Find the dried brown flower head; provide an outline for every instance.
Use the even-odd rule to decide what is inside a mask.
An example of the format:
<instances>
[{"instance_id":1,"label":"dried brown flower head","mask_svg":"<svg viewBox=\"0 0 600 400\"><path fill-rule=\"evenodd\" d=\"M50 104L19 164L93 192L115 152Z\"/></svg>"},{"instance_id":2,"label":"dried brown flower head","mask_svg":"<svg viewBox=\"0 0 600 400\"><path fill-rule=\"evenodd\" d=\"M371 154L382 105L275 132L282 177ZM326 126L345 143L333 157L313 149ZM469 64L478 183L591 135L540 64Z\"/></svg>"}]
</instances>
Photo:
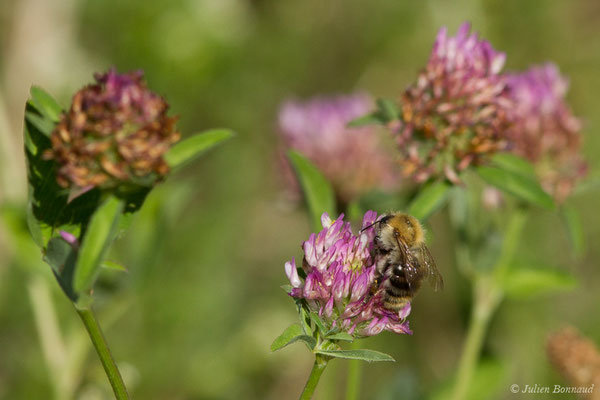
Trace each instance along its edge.
<instances>
[{"instance_id":1,"label":"dried brown flower head","mask_svg":"<svg viewBox=\"0 0 600 400\"><path fill-rule=\"evenodd\" d=\"M578 387L590 387L594 384L594 390L583 398L593 400L600 400L600 354L595 344L590 340L582 336L573 327L568 327L550 336L547 342L547 350L548 356L551 362L555 367L567 380L571 384Z\"/></svg>"},{"instance_id":2,"label":"dried brown flower head","mask_svg":"<svg viewBox=\"0 0 600 400\"><path fill-rule=\"evenodd\" d=\"M105 73L95 75L96 83L85 87L75 94L69 111L63 114L51 136L52 148L44 155L48 159L54 159L59 165L57 173L58 183L64 188L84 189L94 187L110 189L126 184L150 186L168 174L169 168L163 157L172 144L179 140L180 134L175 127L176 118L167 115L168 105L162 97L150 91L143 80L143 73L139 71L126 74L117 74L113 69Z\"/></svg>"}]
</instances>

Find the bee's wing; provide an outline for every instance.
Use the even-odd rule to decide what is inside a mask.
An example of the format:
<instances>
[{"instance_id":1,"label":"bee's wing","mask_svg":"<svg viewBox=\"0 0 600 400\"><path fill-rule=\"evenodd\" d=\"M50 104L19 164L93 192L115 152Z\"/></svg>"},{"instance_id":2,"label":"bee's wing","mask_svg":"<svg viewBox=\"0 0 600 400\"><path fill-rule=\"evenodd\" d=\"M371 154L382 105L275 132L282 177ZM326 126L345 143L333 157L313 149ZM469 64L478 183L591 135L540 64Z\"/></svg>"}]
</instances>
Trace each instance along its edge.
<instances>
[{"instance_id":1,"label":"bee's wing","mask_svg":"<svg viewBox=\"0 0 600 400\"><path fill-rule=\"evenodd\" d=\"M403 271L407 280L409 286L411 290L411 292L413 291L412 282L414 282L418 280L419 276L419 271L417 265L419 265L412 262L411 263L405 264L403 267Z\"/></svg>"},{"instance_id":2,"label":"bee's wing","mask_svg":"<svg viewBox=\"0 0 600 400\"><path fill-rule=\"evenodd\" d=\"M401 261L403 265L403 268L410 265L414 265L416 260L414 255L412 253L408 247L406 243L397 236L396 235L396 240L401 257Z\"/></svg>"},{"instance_id":3,"label":"bee's wing","mask_svg":"<svg viewBox=\"0 0 600 400\"><path fill-rule=\"evenodd\" d=\"M442 276L438 270L435 262L428 249L424 243L419 248L419 252L421 260L421 265L424 270L425 276L435 291L438 291L443 289L444 284Z\"/></svg>"},{"instance_id":4,"label":"bee's wing","mask_svg":"<svg viewBox=\"0 0 600 400\"><path fill-rule=\"evenodd\" d=\"M405 275L409 287L412 293L413 289L411 282L417 280L419 272L417 268L418 264L418 260L416 258L410 250L404 241L396 237L396 239L400 253L401 253L402 269Z\"/></svg>"}]
</instances>

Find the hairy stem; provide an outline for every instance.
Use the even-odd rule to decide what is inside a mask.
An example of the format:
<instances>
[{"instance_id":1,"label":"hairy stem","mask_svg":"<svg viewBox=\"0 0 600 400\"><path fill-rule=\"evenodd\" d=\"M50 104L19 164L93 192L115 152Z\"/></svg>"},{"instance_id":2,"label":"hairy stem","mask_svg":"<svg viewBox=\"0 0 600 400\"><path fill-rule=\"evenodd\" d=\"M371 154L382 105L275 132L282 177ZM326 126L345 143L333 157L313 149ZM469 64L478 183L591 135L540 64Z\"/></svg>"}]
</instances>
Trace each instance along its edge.
<instances>
[{"instance_id":1,"label":"hairy stem","mask_svg":"<svg viewBox=\"0 0 600 400\"><path fill-rule=\"evenodd\" d=\"M312 399L314 392L322 374L329 360L325 357L316 354L315 361L309 377L304 389L299 399L300 400L308 400Z\"/></svg>"},{"instance_id":2,"label":"hairy stem","mask_svg":"<svg viewBox=\"0 0 600 400\"><path fill-rule=\"evenodd\" d=\"M117 400L127 400L129 397L124 383L117 366L111 354L107 343L103 335L94 313L90 308L76 309L82 321L86 328L103 366L113 390Z\"/></svg>"}]
</instances>

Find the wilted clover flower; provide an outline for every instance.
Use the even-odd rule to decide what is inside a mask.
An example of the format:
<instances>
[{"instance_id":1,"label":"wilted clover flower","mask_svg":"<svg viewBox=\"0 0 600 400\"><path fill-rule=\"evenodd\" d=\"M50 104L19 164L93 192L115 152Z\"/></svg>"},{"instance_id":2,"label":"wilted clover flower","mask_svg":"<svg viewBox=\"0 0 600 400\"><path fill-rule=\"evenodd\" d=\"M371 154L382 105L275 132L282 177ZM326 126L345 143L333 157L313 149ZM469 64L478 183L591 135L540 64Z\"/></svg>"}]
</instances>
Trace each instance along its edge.
<instances>
[{"instance_id":1,"label":"wilted clover flower","mask_svg":"<svg viewBox=\"0 0 600 400\"><path fill-rule=\"evenodd\" d=\"M535 164L544 188L560 202L566 198L571 191L577 179L585 174L586 166L580 155L581 137L581 123L571 112L564 100L568 87L568 80L561 75L555 64L548 64L533 67L523 73L507 75L509 93L516 105L513 111L514 125L507 133L511 151L530 160Z\"/></svg>"},{"instance_id":2,"label":"wilted clover flower","mask_svg":"<svg viewBox=\"0 0 600 400\"><path fill-rule=\"evenodd\" d=\"M374 103L369 96L362 94L344 96L315 98L305 102L291 101L284 103L279 112L279 129L283 139L284 147L297 150L313 162L333 185L335 191L341 200L347 201L373 188L392 189L398 182L391 154L382 143L376 127L370 126L351 128L347 126L349 122L372 111ZM285 172L292 185L297 185L289 166L286 163Z\"/></svg>"},{"instance_id":3,"label":"wilted clover flower","mask_svg":"<svg viewBox=\"0 0 600 400\"><path fill-rule=\"evenodd\" d=\"M573 327L568 326L552 334L547 338L546 348L547 354L550 361L562 376L572 385L579 388L589 390L584 393L592 393L591 396L580 397L590 400L600 400L600 391L593 389L600 386L600 353L595 343L588 338L582 335Z\"/></svg>"},{"instance_id":4,"label":"wilted clover flower","mask_svg":"<svg viewBox=\"0 0 600 400\"><path fill-rule=\"evenodd\" d=\"M343 214L333 222L325 212L322 216L323 230L317 234L311 234L308 240L303 243L304 256L302 264L302 268L307 277L303 280L300 278L294 260L285 263L285 270L292 286L289 295L297 299L305 299L310 309L318 313L329 329L336 328L358 337L375 335L385 330L397 333L411 333L406 318L410 312L410 303L398 313L384 309L382 298L384 290L382 286L374 287L376 265L371 255L375 233L373 225L377 218L377 214L371 210L364 215L363 226L364 230L357 235L353 234L349 222L343 222Z\"/></svg>"},{"instance_id":5,"label":"wilted clover flower","mask_svg":"<svg viewBox=\"0 0 600 400\"><path fill-rule=\"evenodd\" d=\"M64 187L80 189L99 187L106 189L114 188L124 183L150 185L165 176L170 169L163 158L164 153L181 137L175 126L176 118L167 116L168 105L164 99L148 89L143 79L143 72L139 71L126 74L117 74L113 69L106 73L95 75L96 83L88 85L75 94L69 111L63 114L51 136L52 147L45 155L47 159L54 159L59 165L57 175L58 183Z\"/></svg>"},{"instance_id":6,"label":"wilted clover flower","mask_svg":"<svg viewBox=\"0 0 600 400\"><path fill-rule=\"evenodd\" d=\"M473 163L477 163L490 154L504 147L503 132L509 124L508 116L511 103L506 92L506 84L499 73L504 64L506 54L495 51L489 42L478 38L476 34L470 34L470 24L464 23L454 37L448 37L446 27L439 31L427 65L420 73L416 83L407 88L401 97L401 116L396 136L399 148L403 155L403 174L413 177L419 183L433 176L444 176L453 181L458 181L457 174Z\"/></svg>"}]
</instances>

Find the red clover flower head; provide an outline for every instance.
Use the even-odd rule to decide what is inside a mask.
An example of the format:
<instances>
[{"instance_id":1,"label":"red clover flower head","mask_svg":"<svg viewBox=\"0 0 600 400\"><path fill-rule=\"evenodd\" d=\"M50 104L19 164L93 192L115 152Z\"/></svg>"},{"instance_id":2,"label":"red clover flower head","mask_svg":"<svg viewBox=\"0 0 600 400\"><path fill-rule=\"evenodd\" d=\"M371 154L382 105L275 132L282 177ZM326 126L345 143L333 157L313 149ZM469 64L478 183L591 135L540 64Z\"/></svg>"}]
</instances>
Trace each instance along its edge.
<instances>
[{"instance_id":1,"label":"red clover flower head","mask_svg":"<svg viewBox=\"0 0 600 400\"><path fill-rule=\"evenodd\" d=\"M297 299L305 299L310 309L318 313L329 329L336 328L358 337L372 336L386 330L401 334L411 334L406 318L410 312L410 303L397 313L383 308L383 287L374 287L376 266L371 254L375 230L372 224L377 220L377 214L370 210L363 216L363 230L357 235L353 234L349 222L343 222L343 214L337 219L332 221L326 212L322 216L323 230L317 234L311 234L308 240L303 243L304 256L302 264L302 268L306 276L304 280L300 278L294 259L285 264L285 270L292 286L289 295Z\"/></svg>"},{"instance_id":2,"label":"red clover flower head","mask_svg":"<svg viewBox=\"0 0 600 400\"><path fill-rule=\"evenodd\" d=\"M151 185L166 175L169 169L163 158L164 153L181 137L175 126L176 118L167 116L168 105L164 99L147 88L142 71L119 74L112 69L106 73L95 75L96 83L88 85L75 94L69 111L63 114L51 136L52 148L44 155L48 159L54 159L59 165L57 175L58 184L66 188L83 188L100 187L105 189L114 188L124 183Z\"/></svg>"},{"instance_id":3,"label":"red clover flower head","mask_svg":"<svg viewBox=\"0 0 600 400\"><path fill-rule=\"evenodd\" d=\"M518 106L513 109L514 126L507 132L510 150L534 163L544 188L560 202L568 196L572 189L576 180L586 173L586 165L580 154L581 140L581 123L573 114L564 100L568 87L568 80L561 75L558 69L552 62L539 66L534 66L522 73L507 75L508 88L511 97Z\"/></svg>"},{"instance_id":4,"label":"red clover flower head","mask_svg":"<svg viewBox=\"0 0 600 400\"><path fill-rule=\"evenodd\" d=\"M285 147L297 150L313 162L331 183L340 198L347 201L373 188L393 189L398 182L392 158L382 143L376 126L368 126L351 128L346 125L354 119L365 115L373 110L373 101L369 96L362 94L344 96L315 98L305 102L291 101L284 103L279 112L279 128ZM285 171L291 186L296 184L290 169L286 163Z\"/></svg>"},{"instance_id":5,"label":"red clover flower head","mask_svg":"<svg viewBox=\"0 0 600 400\"><path fill-rule=\"evenodd\" d=\"M401 112L400 123L396 129L396 137L400 150L403 154L403 173L418 182L422 182L432 177L444 176L452 181L458 181L457 173L474 163L479 163L490 154L504 148L503 132L509 124L509 113L511 102L506 93L506 84L500 73L505 61L505 54L495 51L489 42L481 39L474 33L470 33L470 24L464 23L455 36L448 36L446 27L439 31L427 65L420 73L416 83L408 87L401 97Z\"/></svg>"}]
</instances>

